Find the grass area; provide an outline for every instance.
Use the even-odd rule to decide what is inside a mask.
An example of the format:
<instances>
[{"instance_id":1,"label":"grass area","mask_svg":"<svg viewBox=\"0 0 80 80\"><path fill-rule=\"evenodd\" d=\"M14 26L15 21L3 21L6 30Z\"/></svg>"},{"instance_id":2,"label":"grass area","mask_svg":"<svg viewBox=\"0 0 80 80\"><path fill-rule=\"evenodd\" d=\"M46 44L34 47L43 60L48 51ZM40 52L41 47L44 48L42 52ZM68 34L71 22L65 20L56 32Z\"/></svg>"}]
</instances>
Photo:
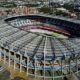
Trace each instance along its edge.
<instances>
[{"instance_id":1,"label":"grass area","mask_svg":"<svg viewBox=\"0 0 80 80\"><path fill-rule=\"evenodd\" d=\"M12 80L9 78L7 79L5 80Z\"/></svg>"},{"instance_id":2,"label":"grass area","mask_svg":"<svg viewBox=\"0 0 80 80\"><path fill-rule=\"evenodd\" d=\"M10 76L14 78L17 77L23 78L25 80L27 77L25 72L21 72L18 70L14 70L14 68L12 67L8 67L8 64L4 64L2 60L0 63L0 65L4 66L5 70L8 70L6 71L10 72ZM5 73L1 72L0 75L1 77L4 76L3 74L7 75L6 74L8 73ZM8 76L6 77L8 77L7 80L10 80ZM0 78L0 80L1 80L1 79Z\"/></svg>"},{"instance_id":3,"label":"grass area","mask_svg":"<svg viewBox=\"0 0 80 80\"><path fill-rule=\"evenodd\" d=\"M51 34L53 37L57 37L57 38L61 35L58 33L54 32Z\"/></svg>"}]
</instances>

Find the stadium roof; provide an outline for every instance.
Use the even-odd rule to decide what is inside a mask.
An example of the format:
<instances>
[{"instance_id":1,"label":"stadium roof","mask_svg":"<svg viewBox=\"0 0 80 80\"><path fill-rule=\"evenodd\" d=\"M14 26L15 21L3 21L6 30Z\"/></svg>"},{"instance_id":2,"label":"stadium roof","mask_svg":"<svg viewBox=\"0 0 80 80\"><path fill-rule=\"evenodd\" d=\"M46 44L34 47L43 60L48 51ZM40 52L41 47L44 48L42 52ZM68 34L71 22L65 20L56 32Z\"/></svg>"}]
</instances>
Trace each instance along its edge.
<instances>
[{"instance_id":1,"label":"stadium roof","mask_svg":"<svg viewBox=\"0 0 80 80\"><path fill-rule=\"evenodd\" d=\"M34 15L39 16L48 17L52 18L51 17L53 18L62 20L67 21L74 23L80 24L80 20L72 18L70 18L59 16L55 16L43 14L29 14L27 15L31 15L36 16ZM13 17L23 16L27 16L25 15L21 14L23 15L16 15L18 16L14 15ZM8 16L8 18L11 18L13 16Z\"/></svg>"},{"instance_id":2,"label":"stadium roof","mask_svg":"<svg viewBox=\"0 0 80 80\"><path fill-rule=\"evenodd\" d=\"M41 59L45 57L47 58L45 59L50 59L57 58L57 59L66 57L68 58L74 55L77 56L79 54L80 50L79 45L80 47L80 40L78 39L63 39L53 38L48 36L44 36L37 34L23 31L17 28L15 28L11 26L4 22L2 23L0 23L0 46L2 47L6 47L4 48L8 49L13 52L18 52L25 56L27 56L27 55L31 57L32 58L36 57Z\"/></svg>"}]
</instances>

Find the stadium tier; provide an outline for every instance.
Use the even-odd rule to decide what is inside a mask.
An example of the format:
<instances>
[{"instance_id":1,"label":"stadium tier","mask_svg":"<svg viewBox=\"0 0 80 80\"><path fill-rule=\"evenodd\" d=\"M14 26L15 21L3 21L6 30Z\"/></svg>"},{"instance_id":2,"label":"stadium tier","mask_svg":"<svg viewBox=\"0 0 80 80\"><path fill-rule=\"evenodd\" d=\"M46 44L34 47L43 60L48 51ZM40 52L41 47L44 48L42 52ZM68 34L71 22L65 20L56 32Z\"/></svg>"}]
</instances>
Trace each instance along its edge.
<instances>
[{"instance_id":1,"label":"stadium tier","mask_svg":"<svg viewBox=\"0 0 80 80\"><path fill-rule=\"evenodd\" d=\"M13 65L14 69L14 70L19 69L21 73L21 71L25 71L27 75L28 76L32 76L36 78L40 78L46 80L44 79L51 80L56 80L57 78L62 79L63 79L64 76L67 75L71 74L73 72L78 72L80 69L80 39L77 37L80 37L80 25L77 21L76 24L74 21L70 20L70 21L66 19L63 20L63 18L54 17L46 16L48 17L41 15L25 15L23 16L19 16L11 17L6 19L1 23L0 24L0 60L4 59L4 63L9 63L9 67ZM58 37L52 36L46 33L42 34L40 33L42 32L35 32L29 31L32 29L44 29L50 32L56 32L51 34L55 35L59 35L57 36L64 35L64 37ZM65 37L66 35L66 39Z\"/></svg>"}]
</instances>

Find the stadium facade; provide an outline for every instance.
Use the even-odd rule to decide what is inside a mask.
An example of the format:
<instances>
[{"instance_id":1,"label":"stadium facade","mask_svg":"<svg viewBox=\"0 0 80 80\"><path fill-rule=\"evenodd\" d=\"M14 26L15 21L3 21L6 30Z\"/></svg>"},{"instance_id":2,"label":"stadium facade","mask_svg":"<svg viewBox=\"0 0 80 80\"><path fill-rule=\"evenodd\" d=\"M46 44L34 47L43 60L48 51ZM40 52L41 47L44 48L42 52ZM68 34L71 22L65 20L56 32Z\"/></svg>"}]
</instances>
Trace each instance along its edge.
<instances>
[{"instance_id":1,"label":"stadium facade","mask_svg":"<svg viewBox=\"0 0 80 80\"><path fill-rule=\"evenodd\" d=\"M32 76L36 78L40 78L46 80L44 79L51 80L56 80L56 78L62 78L66 75L70 75L69 74L78 72L80 69L80 38L79 40L80 34L80 22L77 20L68 19L61 17L55 17L43 15L38 15L39 14L35 15L29 15L17 16L8 18L1 22L0 23L0 60L4 60L4 65L6 62L9 63L9 67L14 66L14 70L18 69L21 71L19 72L25 71L27 76ZM51 31L52 30L61 34L63 34L69 38L57 38L44 34L36 33L23 29L25 28L21 28L23 25L24 23L26 27L26 22L24 22L28 19L31 20L35 20L40 22L43 23L51 25L56 26L55 28L50 27L52 28L47 27L45 28ZM22 20L24 21L22 22L19 21ZM19 22L20 22L21 23L16 23Z\"/></svg>"}]
</instances>

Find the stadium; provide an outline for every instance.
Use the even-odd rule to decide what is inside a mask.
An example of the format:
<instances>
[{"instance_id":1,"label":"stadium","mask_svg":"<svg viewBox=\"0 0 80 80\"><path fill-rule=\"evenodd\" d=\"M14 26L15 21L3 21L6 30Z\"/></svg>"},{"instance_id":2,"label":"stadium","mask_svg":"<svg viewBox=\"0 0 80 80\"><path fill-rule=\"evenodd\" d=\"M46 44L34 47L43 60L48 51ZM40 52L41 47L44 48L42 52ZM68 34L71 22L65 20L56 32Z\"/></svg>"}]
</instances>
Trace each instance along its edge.
<instances>
[{"instance_id":1,"label":"stadium","mask_svg":"<svg viewBox=\"0 0 80 80\"><path fill-rule=\"evenodd\" d=\"M43 15L35 14L31 14L27 15L15 16L9 17L0 22L0 60L4 60L4 65L7 61L9 67L13 66L15 71L16 70L18 69L21 73L22 71L26 72L26 75L32 77L36 78L40 78L42 80L55 80L59 79L62 80L65 75L69 75L72 73L78 73L80 69L80 38L79 40L80 34L80 22L77 20L68 19L63 17L55 17Z\"/></svg>"}]
</instances>

